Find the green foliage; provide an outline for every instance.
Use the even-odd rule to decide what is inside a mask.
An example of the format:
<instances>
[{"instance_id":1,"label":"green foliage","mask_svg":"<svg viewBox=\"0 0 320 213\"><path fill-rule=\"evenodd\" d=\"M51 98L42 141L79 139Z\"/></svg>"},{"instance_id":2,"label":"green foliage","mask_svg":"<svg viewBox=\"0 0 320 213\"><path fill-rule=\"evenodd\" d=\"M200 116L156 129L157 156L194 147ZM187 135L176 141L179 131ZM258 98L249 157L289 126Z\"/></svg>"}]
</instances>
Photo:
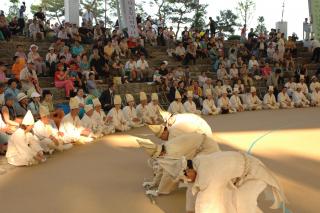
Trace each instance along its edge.
<instances>
[{"instance_id":1,"label":"green foliage","mask_svg":"<svg viewBox=\"0 0 320 213\"><path fill-rule=\"evenodd\" d=\"M263 16L259 16L258 19L258 25L256 27L255 32L259 34L262 33L266 33L268 32L264 21L265 21Z\"/></svg>"},{"instance_id":2,"label":"green foliage","mask_svg":"<svg viewBox=\"0 0 320 213\"><path fill-rule=\"evenodd\" d=\"M45 13L48 18L51 19L56 18L60 24L60 17L64 16L64 0L41 0L40 4L36 5L31 5L31 10L33 14L37 12L39 9L39 7L41 7Z\"/></svg>"},{"instance_id":3,"label":"green foliage","mask_svg":"<svg viewBox=\"0 0 320 213\"><path fill-rule=\"evenodd\" d=\"M103 0L80 0L80 3L81 5L84 9L89 11L92 12L95 22L98 23L98 20L103 19L104 19L105 9L105 4L104 6L105 1ZM111 2L110 5L113 5L114 2ZM82 15L82 10L80 14Z\"/></svg>"},{"instance_id":4,"label":"green foliage","mask_svg":"<svg viewBox=\"0 0 320 213\"><path fill-rule=\"evenodd\" d=\"M206 23L205 24L205 19L204 19L207 12L206 9L208 5L206 4L198 4L196 8L196 11L193 18L192 27L196 28L197 29L203 29L205 27Z\"/></svg>"},{"instance_id":5,"label":"green foliage","mask_svg":"<svg viewBox=\"0 0 320 213\"><path fill-rule=\"evenodd\" d=\"M222 10L221 12L220 10L220 15L216 17L216 22L218 31L222 31L227 35L229 34L233 35L235 31L235 27L240 25L241 24L237 23L238 16L235 14L230 10Z\"/></svg>"},{"instance_id":6,"label":"green foliage","mask_svg":"<svg viewBox=\"0 0 320 213\"><path fill-rule=\"evenodd\" d=\"M238 4L237 8L236 8L240 17L241 17L245 25L247 25L250 20L251 20L253 15L253 11L255 10L255 2L252 0L242 0L244 1L239 1Z\"/></svg>"},{"instance_id":7,"label":"green foliage","mask_svg":"<svg viewBox=\"0 0 320 213\"><path fill-rule=\"evenodd\" d=\"M240 40L241 36L239 35L230 35L228 38L229 41L233 41Z\"/></svg>"},{"instance_id":8,"label":"green foliage","mask_svg":"<svg viewBox=\"0 0 320 213\"><path fill-rule=\"evenodd\" d=\"M10 0L11 5L9 7L7 18L9 20L10 20L14 17L18 15L19 9L19 0Z\"/></svg>"}]
</instances>

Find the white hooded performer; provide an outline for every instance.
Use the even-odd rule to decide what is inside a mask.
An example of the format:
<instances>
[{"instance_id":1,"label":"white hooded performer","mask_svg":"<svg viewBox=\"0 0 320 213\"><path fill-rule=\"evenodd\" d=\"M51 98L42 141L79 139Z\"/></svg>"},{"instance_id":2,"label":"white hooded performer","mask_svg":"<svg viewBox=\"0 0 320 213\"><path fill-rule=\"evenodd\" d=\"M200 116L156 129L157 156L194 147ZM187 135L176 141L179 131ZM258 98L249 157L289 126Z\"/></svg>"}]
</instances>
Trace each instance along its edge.
<instances>
[{"instance_id":1,"label":"white hooded performer","mask_svg":"<svg viewBox=\"0 0 320 213\"><path fill-rule=\"evenodd\" d=\"M121 103L122 101L120 95L115 95L114 98L114 106L109 112L107 116L113 117L112 118L113 125L114 125L116 130L121 132L130 130L130 127L128 122L125 118L121 109Z\"/></svg>"},{"instance_id":2,"label":"white hooded performer","mask_svg":"<svg viewBox=\"0 0 320 213\"><path fill-rule=\"evenodd\" d=\"M41 146L44 152L49 153L51 154L54 150L58 150L61 151L66 150L72 148L72 144L64 144L62 140L63 133L59 132L53 120L50 119L50 114L49 110L46 106L40 105L39 112L40 116L40 120L37 121L34 126L33 131L34 135L38 138Z\"/></svg>"},{"instance_id":3,"label":"white hooded performer","mask_svg":"<svg viewBox=\"0 0 320 213\"><path fill-rule=\"evenodd\" d=\"M268 88L268 92L269 93L265 94L263 101L263 108L266 109L270 109L274 110L275 109L279 109L279 105L276 100L274 93L273 95L274 91L274 87L273 86L269 86Z\"/></svg>"},{"instance_id":4,"label":"white hooded performer","mask_svg":"<svg viewBox=\"0 0 320 213\"><path fill-rule=\"evenodd\" d=\"M293 97L292 97L294 104L294 106L298 108L302 108L309 107L310 103L306 96L305 95L302 90L302 86L299 82L297 85L296 83L296 91L293 93Z\"/></svg>"},{"instance_id":5,"label":"white hooded performer","mask_svg":"<svg viewBox=\"0 0 320 213\"><path fill-rule=\"evenodd\" d=\"M202 154L209 154L215 152L220 151L219 147L217 142L210 137L204 134L194 133L188 133L174 138L161 145L158 145L147 139L137 139L138 144L139 142L140 147L144 148L147 153L154 159L161 156L172 157L180 158L184 156L187 159L192 159L196 156ZM143 186L157 187L157 189L147 191L146 193L155 196L162 194L168 194L177 188L178 182L173 180L167 172L163 172L161 168L155 168L155 175L153 181L149 182L144 182Z\"/></svg>"},{"instance_id":6,"label":"white hooded performer","mask_svg":"<svg viewBox=\"0 0 320 213\"><path fill-rule=\"evenodd\" d=\"M313 106L320 107L320 83L318 82L314 84L314 90L311 96L311 103Z\"/></svg>"},{"instance_id":7,"label":"white hooded performer","mask_svg":"<svg viewBox=\"0 0 320 213\"><path fill-rule=\"evenodd\" d=\"M252 86L250 89L250 94L247 94L246 100L247 108L247 109L251 111L252 110L261 110L262 108L262 102L259 98L256 93L256 88Z\"/></svg>"},{"instance_id":8,"label":"white hooded performer","mask_svg":"<svg viewBox=\"0 0 320 213\"><path fill-rule=\"evenodd\" d=\"M280 108L285 109L294 108L294 104L288 94L287 87L283 87L281 92L278 95L278 101Z\"/></svg>"},{"instance_id":9,"label":"white hooded performer","mask_svg":"<svg viewBox=\"0 0 320 213\"><path fill-rule=\"evenodd\" d=\"M69 113L63 117L60 124L59 131L63 133L64 135L63 137L64 143L75 143L84 144L90 142L94 141L93 140L89 135L91 134L91 130L86 128L82 127L80 119L78 115L79 113L79 103L78 99L74 98L71 98L69 103L70 109L70 113Z\"/></svg>"},{"instance_id":10,"label":"white hooded performer","mask_svg":"<svg viewBox=\"0 0 320 213\"><path fill-rule=\"evenodd\" d=\"M142 122L146 124L157 124L153 122L149 114L147 100L147 96L145 92L140 92L139 97L140 95L140 103L137 107L136 109L137 113L137 116L142 119Z\"/></svg>"},{"instance_id":11,"label":"white hooded performer","mask_svg":"<svg viewBox=\"0 0 320 213\"><path fill-rule=\"evenodd\" d=\"M129 122L129 126L133 128L141 127L145 125L142 123L142 119L138 118L137 113L135 106L135 104L134 97L130 94L126 94L126 99L128 106L124 107L123 110L122 109L125 119Z\"/></svg>"},{"instance_id":12,"label":"white hooded performer","mask_svg":"<svg viewBox=\"0 0 320 213\"><path fill-rule=\"evenodd\" d=\"M224 87L222 91L222 95L219 99L218 102L218 106L221 110L222 115L223 114L234 113L237 111L235 110L231 107L230 99L229 101L229 99L227 95L228 95L227 89L225 88Z\"/></svg>"},{"instance_id":13,"label":"white hooded performer","mask_svg":"<svg viewBox=\"0 0 320 213\"><path fill-rule=\"evenodd\" d=\"M101 103L98 98L96 98L92 100L93 102L94 111L92 117L92 118L94 121L94 131L101 133L104 135L106 135L111 134L115 132L115 128L112 122L112 118L111 116L107 116L103 110L102 111L102 107Z\"/></svg>"},{"instance_id":14,"label":"white hooded performer","mask_svg":"<svg viewBox=\"0 0 320 213\"><path fill-rule=\"evenodd\" d=\"M92 104L89 104L84 106L85 113L82 118L81 121L81 125L85 128L91 129L92 133L91 136L94 138L98 138L103 136L102 132L99 130L101 129L96 127L98 126L96 120L93 119L93 117L94 109Z\"/></svg>"},{"instance_id":15,"label":"white hooded performer","mask_svg":"<svg viewBox=\"0 0 320 213\"><path fill-rule=\"evenodd\" d=\"M6 156L8 163L15 166L27 166L47 161L43 153L43 149L41 147L37 138L31 132L34 125L34 119L31 111L28 111L24 117L21 126L13 133L8 142L8 146Z\"/></svg>"},{"instance_id":16,"label":"white hooded performer","mask_svg":"<svg viewBox=\"0 0 320 213\"><path fill-rule=\"evenodd\" d=\"M189 113L198 114L196 115L201 115L201 111L199 110L197 110L196 105L193 100L193 93L192 91L188 91L187 96L188 100L183 104L186 112Z\"/></svg>"},{"instance_id":17,"label":"white hooded performer","mask_svg":"<svg viewBox=\"0 0 320 213\"><path fill-rule=\"evenodd\" d=\"M210 137L212 136L212 130L211 128L205 120L199 116L195 114L190 113L180 114L173 115L167 112L161 111L162 116L163 114L163 119L165 122L161 125L150 125L148 126L155 135L165 141L169 140L175 137L181 136L182 134L189 133L196 133L205 134Z\"/></svg>"},{"instance_id":18,"label":"white hooded performer","mask_svg":"<svg viewBox=\"0 0 320 213\"><path fill-rule=\"evenodd\" d=\"M215 115L220 114L221 110L221 109L216 107L214 101L212 93L213 92L209 89L204 92L206 92L206 96L207 98L203 101L203 105L202 114L207 115Z\"/></svg>"},{"instance_id":19,"label":"white hooded performer","mask_svg":"<svg viewBox=\"0 0 320 213\"><path fill-rule=\"evenodd\" d=\"M177 160L166 158L159 158L159 165L173 177L171 178L182 179L194 184L190 184L186 193L186 207L188 213L258 213L262 213L261 209L258 207L257 200L259 196L267 187L271 188L274 199L274 204L270 207L275 210L287 201L279 183L272 173L262 162L255 158L246 154L232 151L217 152L207 155L199 155L191 161L184 158Z\"/></svg>"},{"instance_id":20,"label":"white hooded performer","mask_svg":"<svg viewBox=\"0 0 320 213\"><path fill-rule=\"evenodd\" d=\"M233 94L230 99L230 103L231 107L233 110L233 111L238 112L243 112L246 108L246 106L242 104L241 100L239 96L239 91L238 87L235 87L233 90Z\"/></svg>"},{"instance_id":21,"label":"white hooded performer","mask_svg":"<svg viewBox=\"0 0 320 213\"><path fill-rule=\"evenodd\" d=\"M152 124L161 124L163 121L161 114L160 115L161 107L159 105L159 98L157 94L158 93L152 93L151 97L151 101L148 105L147 107L148 113L152 121Z\"/></svg>"},{"instance_id":22,"label":"white hooded performer","mask_svg":"<svg viewBox=\"0 0 320 213\"><path fill-rule=\"evenodd\" d=\"M172 102L171 103L168 109L168 113L169 112L173 114L178 114L185 113L185 110L183 105L181 101L182 101L182 98L178 90L176 90L175 95L175 100Z\"/></svg>"}]
</instances>

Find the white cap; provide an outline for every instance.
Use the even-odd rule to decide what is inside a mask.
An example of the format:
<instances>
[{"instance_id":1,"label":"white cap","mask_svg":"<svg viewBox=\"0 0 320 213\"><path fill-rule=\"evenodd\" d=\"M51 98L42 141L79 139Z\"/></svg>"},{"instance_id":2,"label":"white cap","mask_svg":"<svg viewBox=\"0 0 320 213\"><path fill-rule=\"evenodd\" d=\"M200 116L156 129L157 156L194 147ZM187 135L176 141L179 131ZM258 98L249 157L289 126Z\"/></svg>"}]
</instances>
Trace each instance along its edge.
<instances>
[{"instance_id":1,"label":"white cap","mask_svg":"<svg viewBox=\"0 0 320 213\"><path fill-rule=\"evenodd\" d=\"M252 86L250 89L250 91L251 93L256 92L256 88Z\"/></svg>"},{"instance_id":2,"label":"white cap","mask_svg":"<svg viewBox=\"0 0 320 213\"><path fill-rule=\"evenodd\" d=\"M193 91L190 91L190 89L187 93L187 97L189 98L193 98Z\"/></svg>"},{"instance_id":3,"label":"white cap","mask_svg":"<svg viewBox=\"0 0 320 213\"><path fill-rule=\"evenodd\" d=\"M300 75L300 80L304 80L305 78L305 76L304 75Z\"/></svg>"},{"instance_id":4,"label":"white cap","mask_svg":"<svg viewBox=\"0 0 320 213\"><path fill-rule=\"evenodd\" d=\"M228 94L227 89L225 88L222 89L222 94Z\"/></svg>"},{"instance_id":5,"label":"white cap","mask_svg":"<svg viewBox=\"0 0 320 213\"><path fill-rule=\"evenodd\" d=\"M134 102L134 97L130 94L126 94L126 97L127 103L130 102Z\"/></svg>"},{"instance_id":6,"label":"white cap","mask_svg":"<svg viewBox=\"0 0 320 213\"><path fill-rule=\"evenodd\" d=\"M157 93L152 93L151 97L152 101L158 101L158 97Z\"/></svg>"},{"instance_id":7,"label":"white cap","mask_svg":"<svg viewBox=\"0 0 320 213\"><path fill-rule=\"evenodd\" d=\"M274 87L273 86L269 86L268 89L268 91L274 91Z\"/></svg>"},{"instance_id":8,"label":"white cap","mask_svg":"<svg viewBox=\"0 0 320 213\"><path fill-rule=\"evenodd\" d=\"M175 95L175 99L181 99L181 96L179 91L177 90L176 89Z\"/></svg>"},{"instance_id":9,"label":"white cap","mask_svg":"<svg viewBox=\"0 0 320 213\"><path fill-rule=\"evenodd\" d=\"M32 98L36 98L41 97L39 93L35 92L33 92L30 97Z\"/></svg>"},{"instance_id":10,"label":"white cap","mask_svg":"<svg viewBox=\"0 0 320 213\"><path fill-rule=\"evenodd\" d=\"M117 105L121 105L122 100L121 99L120 95L115 95L114 98L114 104Z\"/></svg>"},{"instance_id":11,"label":"white cap","mask_svg":"<svg viewBox=\"0 0 320 213\"><path fill-rule=\"evenodd\" d=\"M50 45L49 50L54 50L54 48L55 47L51 46Z\"/></svg>"},{"instance_id":12,"label":"white cap","mask_svg":"<svg viewBox=\"0 0 320 213\"><path fill-rule=\"evenodd\" d=\"M168 61L164 61L162 62L166 64L164 65L168 65Z\"/></svg>"},{"instance_id":13,"label":"white cap","mask_svg":"<svg viewBox=\"0 0 320 213\"><path fill-rule=\"evenodd\" d=\"M147 99L147 97L145 92L140 92L140 101L148 100Z\"/></svg>"},{"instance_id":14,"label":"white cap","mask_svg":"<svg viewBox=\"0 0 320 213\"><path fill-rule=\"evenodd\" d=\"M91 104L87 105L86 106L85 104L84 109L86 113L92 110L93 110L93 105Z\"/></svg>"},{"instance_id":15,"label":"white cap","mask_svg":"<svg viewBox=\"0 0 320 213\"><path fill-rule=\"evenodd\" d=\"M93 104L94 107L99 106L101 106L101 103L98 98L96 98L92 100Z\"/></svg>"},{"instance_id":16,"label":"white cap","mask_svg":"<svg viewBox=\"0 0 320 213\"><path fill-rule=\"evenodd\" d=\"M35 47L38 51L38 46L34 44L33 43L30 47L30 52L32 48Z\"/></svg>"},{"instance_id":17,"label":"white cap","mask_svg":"<svg viewBox=\"0 0 320 213\"><path fill-rule=\"evenodd\" d=\"M239 88L238 87L234 87L233 92L235 93L239 93Z\"/></svg>"},{"instance_id":18,"label":"white cap","mask_svg":"<svg viewBox=\"0 0 320 213\"><path fill-rule=\"evenodd\" d=\"M30 110L28 110L22 121L22 124L27 126L34 125L34 118Z\"/></svg>"},{"instance_id":19,"label":"white cap","mask_svg":"<svg viewBox=\"0 0 320 213\"><path fill-rule=\"evenodd\" d=\"M39 110L40 117L43 117L51 115L50 114L48 107L44 106L45 105L40 105Z\"/></svg>"},{"instance_id":20,"label":"white cap","mask_svg":"<svg viewBox=\"0 0 320 213\"><path fill-rule=\"evenodd\" d=\"M19 93L17 96L17 98L18 102L19 102L24 99L28 98L25 93Z\"/></svg>"},{"instance_id":21,"label":"white cap","mask_svg":"<svg viewBox=\"0 0 320 213\"><path fill-rule=\"evenodd\" d=\"M311 80L317 79L317 78L314 74L311 78Z\"/></svg>"},{"instance_id":22,"label":"white cap","mask_svg":"<svg viewBox=\"0 0 320 213\"><path fill-rule=\"evenodd\" d=\"M70 109L73 110L71 109L75 109L79 108L79 103L78 99L74 97L75 98L71 98L69 102Z\"/></svg>"},{"instance_id":23,"label":"white cap","mask_svg":"<svg viewBox=\"0 0 320 213\"><path fill-rule=\"evenodd\" d=\"M206 89L206 94L207 98L208 96L212 96L212 92L211 89Z\"/></svg>"}]
</instances>

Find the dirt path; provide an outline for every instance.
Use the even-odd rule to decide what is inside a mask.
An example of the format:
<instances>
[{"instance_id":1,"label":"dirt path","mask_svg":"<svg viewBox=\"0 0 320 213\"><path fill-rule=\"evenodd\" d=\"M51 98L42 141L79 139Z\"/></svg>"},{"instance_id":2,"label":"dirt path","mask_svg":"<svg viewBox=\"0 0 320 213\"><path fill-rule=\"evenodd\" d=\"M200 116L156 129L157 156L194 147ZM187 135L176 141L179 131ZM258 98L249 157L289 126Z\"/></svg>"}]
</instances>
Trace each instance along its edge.
<instances>
[{"instance_id":1,"label":"dirt path","mask_svg":"<svg viewBox=\"0 0 320 213\"><path fill-rule=\"evenodd\" d=\"M164 212L169 213L184 213L184 190L177 191L171 195L157 198L157 204L153 206L145 196L141 185L144 179L150 177L151 172L146 163L147 155L137 147L134 136L154 139L158 141L146 127L130 131L125 134L111 135L93 144L75 148L66 152L53 155L45 164L28 168L14 168L4 165L8 170L6 174L0 175L0 213L38 213L42 212L51 213L156 213ZM284 188L290 204L290 209L295 213L319 213L320 204L320 109L311 109L250 112L206 118L214 130L215 136L222 140L222 148L226 150L242 150L247 151L253 141L264 135L252 149L254 155L258 157L276 173ZM263 201L262 205L265 213L281 211L272 211L266 208L267 203Z\"/></svg>"}]
</instances>

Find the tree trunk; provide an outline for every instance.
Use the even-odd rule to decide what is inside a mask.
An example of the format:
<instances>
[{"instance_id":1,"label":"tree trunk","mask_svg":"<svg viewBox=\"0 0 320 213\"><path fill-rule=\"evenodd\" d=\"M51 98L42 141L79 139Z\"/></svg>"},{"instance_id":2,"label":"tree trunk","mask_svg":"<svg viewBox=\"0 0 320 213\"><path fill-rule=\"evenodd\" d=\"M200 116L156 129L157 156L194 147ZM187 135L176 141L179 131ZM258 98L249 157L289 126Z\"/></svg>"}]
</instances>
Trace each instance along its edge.
<instances>
[{"instance_id":1,"label":"tree trunk","mask_svg":"<svg viewBox=\"0 0 320 213\"><path fill-rule=\"evenodd\" d=\"M63 25L61 23L58 15L56 11L55 14L55 15L57 19L60 26Z\"/></svg>"},{"instance_id":2,"label":"tree trunk","mask_svg":"<svg viewBox=\"0 0 320 213\"><path fill-rule=\"evenodd\" d=\"M178 35L180 28L180 24L182 20L182 15L183 15L181 12L180 17L178 21L177 29L176 34L176 41L178 39Z\"/></svg>"}]
</instances>

